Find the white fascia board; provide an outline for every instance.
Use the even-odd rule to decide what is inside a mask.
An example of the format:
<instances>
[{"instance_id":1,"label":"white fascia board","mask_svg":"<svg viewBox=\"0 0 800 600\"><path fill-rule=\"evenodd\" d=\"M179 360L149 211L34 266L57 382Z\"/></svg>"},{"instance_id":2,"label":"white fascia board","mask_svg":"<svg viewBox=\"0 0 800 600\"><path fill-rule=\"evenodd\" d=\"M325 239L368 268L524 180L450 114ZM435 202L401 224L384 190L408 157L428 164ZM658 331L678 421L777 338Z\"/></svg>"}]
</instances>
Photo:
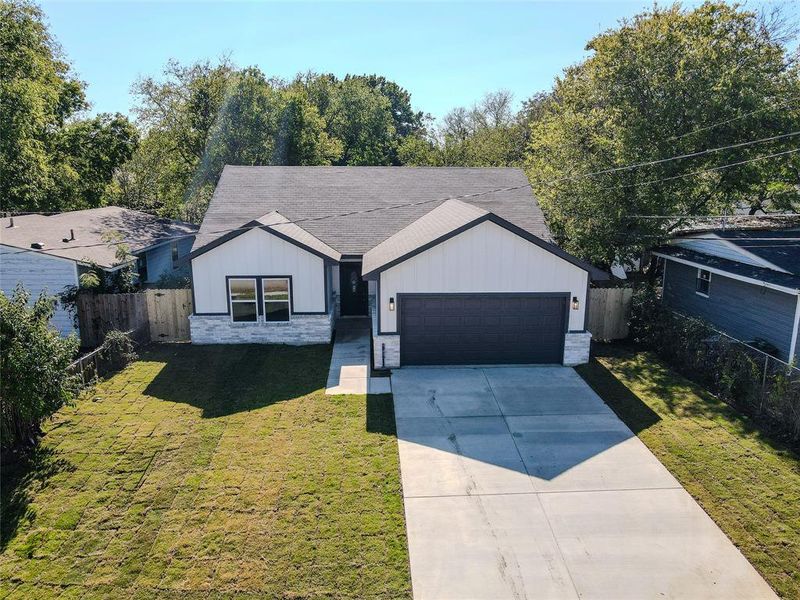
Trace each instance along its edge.
<instances>
[{"instance_id":1,"label":"white fascia board","mask_svg":"<svg viewBox=\"0 0 800 600\"><path fill-rule=\"evenodd\" d=\"M747 257L757 265L784 273L790 273L790 272L755 254L725 238L723 238L716 234L696 234L698 235L688 236L682 239L688 240L695 239L710 239L715 241L715 243L721 243L733 251ZM680 239L677 239L675 245L680 245Z\"/></svg>"},{"instance_id":2,"label":"white fascia board","mask_svg":"<svg viewBox=\"0 0 800 600\"><path fill-rule=\"evenodd\" d=\"M800 327L800 295L798 295L796 308L795 313L792 336L790 344L789 357L789 362L794 363L796 351L797 351L798 331Z\"/></svg>"},{"instance_id":3,"label":"white fascia board","mask_svg":"<svg viewBox=\"0 0 800 600\"><path fill-rule=\"evenodd\" d=\"M796 295L800 294L800 290L787 287L744 276L732 273L728 271L705 265L692 261L657 252L653 252L653 254L662 258L718 274L718 275L779 291L792 295Z\"/></svg>"}]
</instances>

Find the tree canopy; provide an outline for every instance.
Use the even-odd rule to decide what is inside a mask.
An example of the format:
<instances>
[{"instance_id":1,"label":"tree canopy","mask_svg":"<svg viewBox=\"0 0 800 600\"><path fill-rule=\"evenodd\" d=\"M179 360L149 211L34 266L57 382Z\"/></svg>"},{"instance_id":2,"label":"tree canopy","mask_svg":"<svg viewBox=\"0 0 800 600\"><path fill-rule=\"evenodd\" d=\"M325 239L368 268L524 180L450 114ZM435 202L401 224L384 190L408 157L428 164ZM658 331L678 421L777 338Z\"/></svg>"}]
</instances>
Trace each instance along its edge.
<instances>
[{"instance_id":1,"label":"tree canopy","mask_svg":"<svg viewBox=\"0 0 800 600\"><path fill-rule=\"evenodd\" d=\"M114 169L130 158L138 139L136 128L122 115L101 115L84 121L79 118L88 105L84 92L85 84L74 76L59 46L46 29L41 9L29 2L0 0L0 63L2 70L0 81L0 205L3 210L55 211L98 206Z\"/></svg>"},{"instance_id":2,"label":"tree canopy","mask_svg":"<svg viewBox=\"0 0 800 600\"><path fill-rule=\"evenodd\" d=\"M490 92L471 106L454 108L437 122L413 104L410 92L380 74L301 73L289 81L270 76L256 67L239 67L226 58L184 64L171 60L159 75L144 77L133 85L135 124L120 114L86 117L85 85L74 76L58 45L48 32L40 9L26 0L0 0L0 60L0 196L4 210L63 210L113 204L200 222L224 165L347 165L524 166L555 237L567 250L603 266L634 259L682 223L681 215L706 215L729 211L798 211L800 207L800 153L769 156L798 148L800 125L800 72L790 30L778 12L758 13L716 0L688 10L677 4L648 10L589 40L587 59L566 69L551 88L517 102L507 90Z\"/></svg>"},{"instance_id":3,"label":"tree canopy","mask_svg":"<svg viewBox=\"0 0 800 600\"><path fill-rule=\"evenodd\" d=\"M784 48L781 22L720 2L708 3L689 11L677 5L652 9L589 41L590 58L564 71L531 127L527 162L529 178L554 231L566 248L601 265L636 257L642 249L657 242L682 222L678 219L638 219L636 215L705 215L734 210L739 204L787 209L797 208L800 161L798 154L759 160L763 156L798 147L798 136L707 153L691 158L661 162L636 169L612 169L779 135L800 130L800 85L796 60ZM716 169L721 166L753 160L733 168ZM596 176L584 174L612 170Z\"/></svg>"}]
</instances>

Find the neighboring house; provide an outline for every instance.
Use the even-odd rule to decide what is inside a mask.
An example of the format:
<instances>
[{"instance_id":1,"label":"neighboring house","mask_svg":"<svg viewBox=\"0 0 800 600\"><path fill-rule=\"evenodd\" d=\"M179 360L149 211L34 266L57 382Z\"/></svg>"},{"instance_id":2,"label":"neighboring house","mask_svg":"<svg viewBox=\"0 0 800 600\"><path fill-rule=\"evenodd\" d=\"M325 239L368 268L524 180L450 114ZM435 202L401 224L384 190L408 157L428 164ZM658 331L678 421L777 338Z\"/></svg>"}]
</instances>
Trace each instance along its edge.
<instances>
[{"instance_id":1,"label":"neighboring house","mask_svg":"<svg viewBox=\"0 0 800 600\"><path fill-rule=\"evenodd\" d=\"M190 250L198 227L188 223L159 218L141 212L113 206L44 216L35 214L3 218L0 227L0 290L9 295L20 282L36 298L42 292L54 295L61 293L65 287L78 285L78 277L90 264L95 264L109 273L125 265L117 265L116 246L108 242L107 235L117 231L131 252L130 262L135 260L142 283L154 283L162 276L189 272L184 259ZM53 324L65 335L75 331L72 317L59 305L53 318Z\"/></svg>"},{"instance_id":2,"label":"neighboring house","mask_svg":"<svg viewBox=\"0 0 800 600\"><path fill-rule=\"evenodd\" d=\"M787 361L798 356L798 326L800 315L800 228L777 230L719 230L687 233L675 239L668 245L655 249L654 254L664 259L663 301L680 313L700 317L727 334L744 341L764 340L776 348L780 358Z\"/></svg>"},{"instance_id":3,"label":"neighboring house","mask_svg":"<svg viewBox=\"0 0 800 600\"><path fill-rule=\"evenodd\" d=\"M553 363L576 364L588 361L591 334L585 331L589 281L608 276L555 246L521 169L494 168L320 167L225 167L191 253L195 314L189 318L193 343L328 343L337 317L371 316L375 367L379 368L415 364Z\"/></svg>"}]
</instances>

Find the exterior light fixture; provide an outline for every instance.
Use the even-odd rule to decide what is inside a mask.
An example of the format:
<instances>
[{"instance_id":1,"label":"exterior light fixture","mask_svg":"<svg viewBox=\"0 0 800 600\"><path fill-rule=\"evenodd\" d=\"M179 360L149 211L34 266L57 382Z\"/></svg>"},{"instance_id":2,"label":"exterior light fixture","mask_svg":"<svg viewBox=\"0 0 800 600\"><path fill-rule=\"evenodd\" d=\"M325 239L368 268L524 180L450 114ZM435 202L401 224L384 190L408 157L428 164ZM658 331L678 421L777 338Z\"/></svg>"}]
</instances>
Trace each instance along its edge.
<instances>
[{"instance_id":1,"label":"exterior light fixture","mask_svg":"<svg viewBox=\"0 0 800 600\"><path fill-rule=\"evenodd\" d=\"M572 299L571 305L573 310L579 310L579 305L580 307L579 301L577 296L573 296Z\"/></svg>"},{"instance_id":2,"label":"exterior light fixture","mask_svg":"<svg viewBox=\"0 0 800 600\"><path fill-rule=\"evenodd\" d=\"M395 301L394 297L390 297L389 300L389 311L394 311L395 309Z\"/></svg>"}]
</instances>

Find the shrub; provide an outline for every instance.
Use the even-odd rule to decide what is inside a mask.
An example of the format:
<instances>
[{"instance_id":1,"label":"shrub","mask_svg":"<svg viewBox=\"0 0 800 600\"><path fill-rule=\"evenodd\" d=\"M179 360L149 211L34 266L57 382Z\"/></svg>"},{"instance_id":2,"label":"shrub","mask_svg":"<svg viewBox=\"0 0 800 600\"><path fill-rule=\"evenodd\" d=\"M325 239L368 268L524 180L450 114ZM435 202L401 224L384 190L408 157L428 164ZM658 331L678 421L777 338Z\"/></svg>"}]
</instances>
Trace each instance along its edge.
<instances>
[{"instance_id":1,"label":"shrub","mask_svg":"<svg viewBox=\"0 0 800 600\"><path fill-rule=\"evenodd\" d=\"M30 295L20 284L10 298L0 291L0 397L2 401L0 408L0 447L6 449L34 443L42 421L63 406L71 402L79 389L78 378L68 373L68 368L78 349L78 340L74 335L64 339L50 324L56 299L42 294L33 304L29 306Z\"/></svg>"},{"instance_id":2,"label":"shrub","mask_svg":"<svg viewBox=\"0 0 800 600\"><path fill-rule=\"evenodd\" d=\"M631 337L636 342L652 350L679 372L702 385L725 401L745 411L767 419L775 427L788 433L795 439L800 439L800 373L744 344L721 334L704 321L674 313L662 304L653 286L641 286L634 291L629 324Z\"/></svg>"},{"instance_id":3,"label":"shrub","mask_svg":"<svg viewBox=\"0 0 800 600\"><path fill-rule=\"evenodd\" d=\"M108 366L108 371L115 371L123 368L138 358L134 350L133 342L130 335L124 332L116 330L112 330L107 333L101 348L101 353Z\"/></svg>"}]
</instances>

